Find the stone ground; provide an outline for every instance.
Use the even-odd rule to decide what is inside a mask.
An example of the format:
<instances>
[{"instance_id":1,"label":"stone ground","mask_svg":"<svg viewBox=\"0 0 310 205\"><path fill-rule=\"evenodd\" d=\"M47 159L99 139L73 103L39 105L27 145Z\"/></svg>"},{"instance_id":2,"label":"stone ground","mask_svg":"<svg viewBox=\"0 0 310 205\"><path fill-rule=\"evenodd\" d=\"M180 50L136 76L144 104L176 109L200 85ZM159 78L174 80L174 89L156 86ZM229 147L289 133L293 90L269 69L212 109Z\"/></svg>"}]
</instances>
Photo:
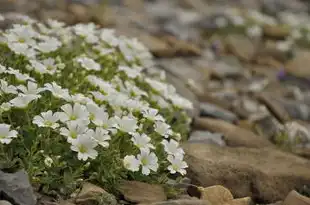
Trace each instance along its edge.
<instances>
[{"instance_id":1,"label":"stone ground","mask_svg":"<svg viewBox=\"0 0 310 205\"><path fill-rule=\"evenodd\" d=\"M224 8L240 7L244 10L254 9L278 17L280 12L287 11L298 14L297 21L305 16L308 20L309 1L285 0L238 0L234 1L222 0L152 0L147 1L133 0L113 0L99 7L96 0L73 0L69 2L62 0L1 0L0 5L0 12L13 12L24 13L41 19L54 18L70 24L93 21L105 27L117 28L117 33L139 38L154 54L159 67L167 71L168 78L178 91L194 103L195 109L188 111L193 118L193 129L188 141L183 146L187 154L187 161L189 165L188 176L192 184L206 188L197 188L190 186L185 194L172 201L164 202L167 198L161 187L135 182L129 182L123 185L124 202L160 205L229 205L272 204L296 205L310 204L309 194L310 180L310 70L307 66L310 62L310 51L304 47L298 46L288 49L280 49L275 45L290 35L286 28L276 25L264 27L262 38L249 39L246 35L227 31L221 33L219 27L219 17L223 16ZM87 184L85 190L92 189L97 194L105 191ZM81 199L77 204L89 204Z\"/></svg>"}]
</instances>

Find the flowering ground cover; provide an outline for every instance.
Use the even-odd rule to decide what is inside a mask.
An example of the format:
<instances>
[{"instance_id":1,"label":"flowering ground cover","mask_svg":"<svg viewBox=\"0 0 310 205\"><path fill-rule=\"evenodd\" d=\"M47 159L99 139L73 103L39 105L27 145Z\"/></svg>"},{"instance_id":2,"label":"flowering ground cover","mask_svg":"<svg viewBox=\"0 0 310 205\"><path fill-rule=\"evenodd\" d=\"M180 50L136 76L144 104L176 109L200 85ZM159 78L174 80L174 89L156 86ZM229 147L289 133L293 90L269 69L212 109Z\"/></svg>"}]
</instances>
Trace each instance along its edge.
<instances>
[{"instance_id":1,"label":"flowering ground cover","mask_svg":"<svg viewBox=\"0 0 310 205\"><path fill-rule=\"evenodd\" d=\"M114 30L97 28L95 24L80 24L73 26L66 26L60 22L52 20L42 23L25 16L19 16L20 23L0 32L0 108L1 112L0 127L0 168L10 170L25 167L34 185L44 192L68 195L78 186L81 181L90 180L112 191L121 179L130 179L161 183L166 181L170 175L180 176L186 173L187 164L183 160L184 151L179 146L179 142L187 137L190 119L184 110L193 108L191 102L177 94L175 88L165 82L165 73L156 69L149 51L137 40L115 35Z\"/></svg>"}]
</instances>

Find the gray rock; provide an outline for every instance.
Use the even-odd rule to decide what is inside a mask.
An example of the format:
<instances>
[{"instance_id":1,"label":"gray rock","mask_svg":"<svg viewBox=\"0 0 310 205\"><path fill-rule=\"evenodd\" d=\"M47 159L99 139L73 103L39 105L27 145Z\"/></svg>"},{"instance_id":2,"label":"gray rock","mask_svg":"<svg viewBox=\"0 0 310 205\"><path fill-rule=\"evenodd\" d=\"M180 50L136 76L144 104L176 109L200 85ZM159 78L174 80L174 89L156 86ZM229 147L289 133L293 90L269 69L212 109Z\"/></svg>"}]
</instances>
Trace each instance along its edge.
<instances>
[{"instance_id":1,"label":"gray rock","mask_svg":"<svg viewBox=\"0 0 310 205\"><path fill-rule=\"evenodd\" d=\"M4 200L0 200L0 205L13 205L9 202Z\"/></svg>"},{"instance_id":2,"label":"gray rock","mask_svg":"<svg viewBox=\"0 0 310 205\"><path fill-rule=\"evenodd\" d=\"M0 172L0 192L4 197L6 199L17 205L35 205L36 203L36 199L31 185L29 181L27 173L23 170L22 170L15 173L5 173L1 171Z\"/></svg>"},{"instance_id":3,"label":"gray rock","mask_svg":"<svg viewBox=\"0 0 310 205\"><path fill-rule=\"evenodd\" d=\"M207 131L194 131L191 135L188 141L188 142L195 143L199 142L200 143L214 144L220 146L226 146L226 142L225 142L223 134L219 133L211 133Z\"/></svg>"},{"instance_id":4,"label":"gray rock","mask_svg":"<svg viewBox=\"0 0 310 205\"><path fill-rule=\"evenodd\" d=\"M238 120L237 116L233 113L220 107L216 106L216 105L204 102L205 103L200 103L200 115L205 117L209 117L221 119L230 122L234 122Z\"/></svg>"}]
</instances>

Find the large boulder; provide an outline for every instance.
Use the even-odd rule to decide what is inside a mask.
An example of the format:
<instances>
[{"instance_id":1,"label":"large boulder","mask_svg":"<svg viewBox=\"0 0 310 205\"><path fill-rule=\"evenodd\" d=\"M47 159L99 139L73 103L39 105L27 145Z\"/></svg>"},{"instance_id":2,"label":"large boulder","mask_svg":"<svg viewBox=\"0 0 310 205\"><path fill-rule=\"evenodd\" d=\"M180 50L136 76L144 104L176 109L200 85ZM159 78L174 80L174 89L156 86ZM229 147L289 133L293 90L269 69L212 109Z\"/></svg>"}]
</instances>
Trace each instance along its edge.
<instances>
[{"instance_id":1,"label":"large boulder","mask_svg":"<svg viewBox=\"0 0 310 205\"><path fill-rule=\"evenodd\" d=\"M278 150L273 148L239 148L221 147L209 144L187 143L183 145L186 154L186 160L189 166L188 174L193 183L205 187L215 185L221 185L226 187L231 191L235 198L250 196L256 201L267 203L271 203L284 199L291 190L300 188L307 184L310 184L310 161Z\"/></svg>"}]
</instances>

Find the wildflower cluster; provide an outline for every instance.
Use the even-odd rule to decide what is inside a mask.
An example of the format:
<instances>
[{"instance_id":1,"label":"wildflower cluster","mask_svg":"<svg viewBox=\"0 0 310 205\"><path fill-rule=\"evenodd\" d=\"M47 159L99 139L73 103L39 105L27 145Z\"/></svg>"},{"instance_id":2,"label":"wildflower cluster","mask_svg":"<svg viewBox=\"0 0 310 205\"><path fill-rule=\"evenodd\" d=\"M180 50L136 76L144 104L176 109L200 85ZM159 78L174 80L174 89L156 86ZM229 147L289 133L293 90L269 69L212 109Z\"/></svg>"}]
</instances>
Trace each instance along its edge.
<instances>
[{"instance_id":1,"label":"wildflower cluster","mask_svg":"<svg viewBox=\"0 0 310 205\"><path fill-rule=\"evenodd\" d=\"M21 22L0 33L0 110L1 114L0 125L0 159L6 163L14 163L18 160L27 169L33 181L47 190L56 190L64 192L69 185L74 187L78 178L95 180L105 186L116 183L120 178L132 178L136 180L160 179L168 173L185 175L187 166L183 159L184 153L178 142L187 136L190 120L185 111L192 108L191 102L177 94L175 88L165 82L165 74L154 67L151 53L137 40L115 35L114 30L98 28L95 24L80 24L73 26L65 26L64 23L52 20L42 23L24 16L17 16ZM175 112L181 113L176 119Z\"/></svg>"}]
</instances>

